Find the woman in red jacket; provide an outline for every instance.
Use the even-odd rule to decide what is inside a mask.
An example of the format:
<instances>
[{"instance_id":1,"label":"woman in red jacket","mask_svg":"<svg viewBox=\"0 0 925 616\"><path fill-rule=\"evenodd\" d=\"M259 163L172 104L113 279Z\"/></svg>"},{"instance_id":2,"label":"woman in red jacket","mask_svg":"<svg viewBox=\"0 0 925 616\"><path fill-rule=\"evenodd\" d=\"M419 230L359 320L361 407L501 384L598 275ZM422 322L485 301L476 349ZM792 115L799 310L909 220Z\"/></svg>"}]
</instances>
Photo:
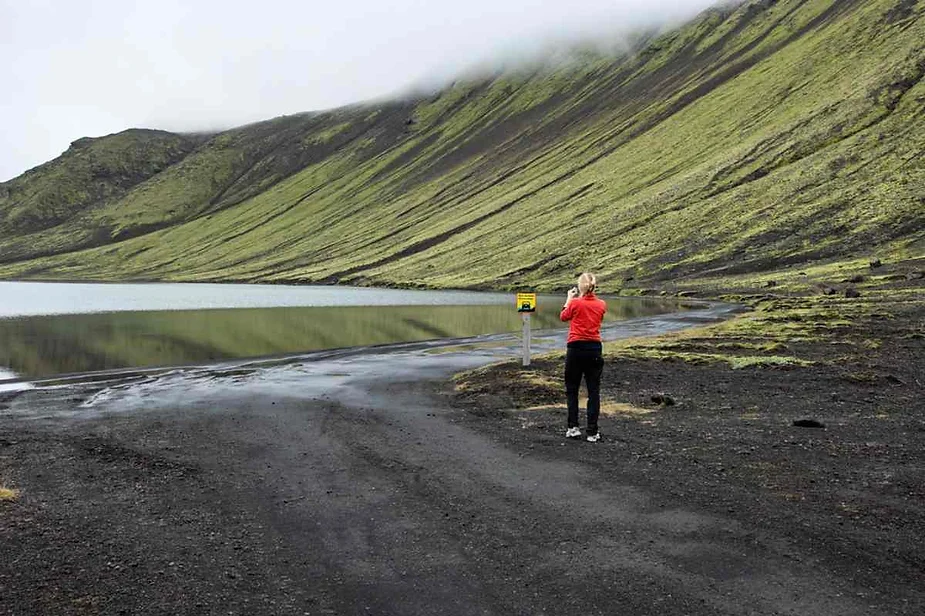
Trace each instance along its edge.
<instances>
[{"instance_id":1,"label":"woman in red jacket","mask_svg":"<svg viewBox=\"0 0 925 616\"><path fill-rule=\"evenodd\" d=\"M600 384L603 367L600 327L607 308L604 301L596 297L597 285L595 275L583 272L578 279L578 287L570 289L560 317L563 322L570 322L565 367L565 377L568 411L566 438L580 438L582 434L579 427L578 414L578 394L583 376L588 390L587 421L587 441L596 442L601 438L598 429L598 418L600 410Z\"/></svg>"}]
</instances>

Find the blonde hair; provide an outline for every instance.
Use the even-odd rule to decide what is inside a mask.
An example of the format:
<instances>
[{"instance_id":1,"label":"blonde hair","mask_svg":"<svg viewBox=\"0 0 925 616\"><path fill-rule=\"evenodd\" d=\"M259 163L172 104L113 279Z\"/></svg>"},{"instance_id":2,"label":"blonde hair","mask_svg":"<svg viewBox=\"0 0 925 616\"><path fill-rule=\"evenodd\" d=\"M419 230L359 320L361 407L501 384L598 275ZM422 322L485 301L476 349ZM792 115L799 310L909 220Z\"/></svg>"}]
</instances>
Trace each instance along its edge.
<instances>
[{"instance_id":1,"label":"blonde hair","mask_svg":"<svg viewBox=\"0 0 925 616\"><path fill-rule=\"evenodd\" d=\"M578 279L578 284L579 294L583 296L589 293L594 293L597 289L597 281L595 275L586 271L580 275Z\"/></svg>"}]
</instances>

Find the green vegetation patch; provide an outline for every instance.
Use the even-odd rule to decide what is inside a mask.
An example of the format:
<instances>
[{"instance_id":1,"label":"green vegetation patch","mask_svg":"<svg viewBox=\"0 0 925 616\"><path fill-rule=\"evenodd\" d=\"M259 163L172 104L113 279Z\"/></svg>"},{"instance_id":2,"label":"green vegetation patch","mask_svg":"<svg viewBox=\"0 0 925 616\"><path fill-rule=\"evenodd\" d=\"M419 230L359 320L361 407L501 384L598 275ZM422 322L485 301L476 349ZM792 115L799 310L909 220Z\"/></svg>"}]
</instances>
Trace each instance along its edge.
<instances>
[{"instance_id":1,"label":"green vegetation patch","mask_svg":"<svg viewBox=\"0 0 925 616\"><path fill-rule=\"evenodd\" d=\"M732 369L741 369L753 367L760 367L764 368L789 366L796 367L812 366L815 362L791 356L767 355L730 355L719 353L700 353L680 351L658 347L657 342L650 346L630 346L615 350L609 350L608 356L615 359L678 361L694 364L702 364L724 362L728 363Z\"/></svg>"},{"instance_id":2,"label":"green vegetation patch","mask_svg":"<svg viewBox=\"0 0 925 616\"><path fill-rule=\"evenodd\" d=\"M641 35L632 51L611 56L578 52L565 66L537 67L487 78L465 80L429 96L275 119L204 137L140 131L76 145L60 158L0 187L0 277L63 279L314 282L421 287L562 288L579 270L595 270L609 292L710 280L721 286L741 275L802 295L808 280L829 276L842 294L848 277L867 274L867 261L879 257L913 259L925 256L925 158L925 128L920 111L925 92L925 12L919 2L896 20L894 0L834 3L826 0L780 0L711 10L679 29L657 36ZM849 324L807 317L770 325L812 337Z\"/></svg>"}]
</instances>

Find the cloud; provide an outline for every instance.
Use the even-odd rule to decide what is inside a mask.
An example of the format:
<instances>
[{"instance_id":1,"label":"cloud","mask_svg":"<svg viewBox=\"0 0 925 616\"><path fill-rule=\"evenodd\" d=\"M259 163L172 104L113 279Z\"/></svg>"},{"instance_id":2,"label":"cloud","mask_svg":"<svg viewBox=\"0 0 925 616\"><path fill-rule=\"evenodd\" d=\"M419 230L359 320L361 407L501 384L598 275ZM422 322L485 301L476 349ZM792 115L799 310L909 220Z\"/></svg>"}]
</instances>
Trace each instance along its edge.
<instances>
[{"instance_id":1,"label":"cloud","mask_svg":"<svg viewBox=\"0 0 925 616\"><path fill-rule=\"evenodd\" d=\"M581 40L612 41L630 30L687 19L713 3L708 0L573 0L470 0L466 2L425 0L354 0L293 2L280 0L240 3L219 0L139 2L121 0L78 0L66 3L49 0L0 0L0 80L7 92L0 104L0 134L4 135L0 156L0 181L59 155L75 138L106 134L137 126L175 130L197 130L222 128L299 111L328 108L402 92L414 85L439 82L474 66L496 66L539 56L551 48Z\"/></svg>"}]
</instances>

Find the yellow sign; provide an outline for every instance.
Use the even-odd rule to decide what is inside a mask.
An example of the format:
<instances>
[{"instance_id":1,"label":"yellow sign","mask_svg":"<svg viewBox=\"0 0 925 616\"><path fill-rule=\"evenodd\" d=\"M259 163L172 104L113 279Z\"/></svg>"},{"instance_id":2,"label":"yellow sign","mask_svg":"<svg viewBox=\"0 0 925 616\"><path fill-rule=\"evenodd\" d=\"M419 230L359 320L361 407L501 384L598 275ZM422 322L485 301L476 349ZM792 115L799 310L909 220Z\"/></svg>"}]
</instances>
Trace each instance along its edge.
<instances>
[{"instance_id":1,"label":"yellow sign","mask_svg":"<svg viewBox=\"0 0 925 616\"><path fill-rule=\"evenodd\" d=\"M516 293L516 306L518 312L536 312L536 293Z\"/></svg>"}]
</instances>

